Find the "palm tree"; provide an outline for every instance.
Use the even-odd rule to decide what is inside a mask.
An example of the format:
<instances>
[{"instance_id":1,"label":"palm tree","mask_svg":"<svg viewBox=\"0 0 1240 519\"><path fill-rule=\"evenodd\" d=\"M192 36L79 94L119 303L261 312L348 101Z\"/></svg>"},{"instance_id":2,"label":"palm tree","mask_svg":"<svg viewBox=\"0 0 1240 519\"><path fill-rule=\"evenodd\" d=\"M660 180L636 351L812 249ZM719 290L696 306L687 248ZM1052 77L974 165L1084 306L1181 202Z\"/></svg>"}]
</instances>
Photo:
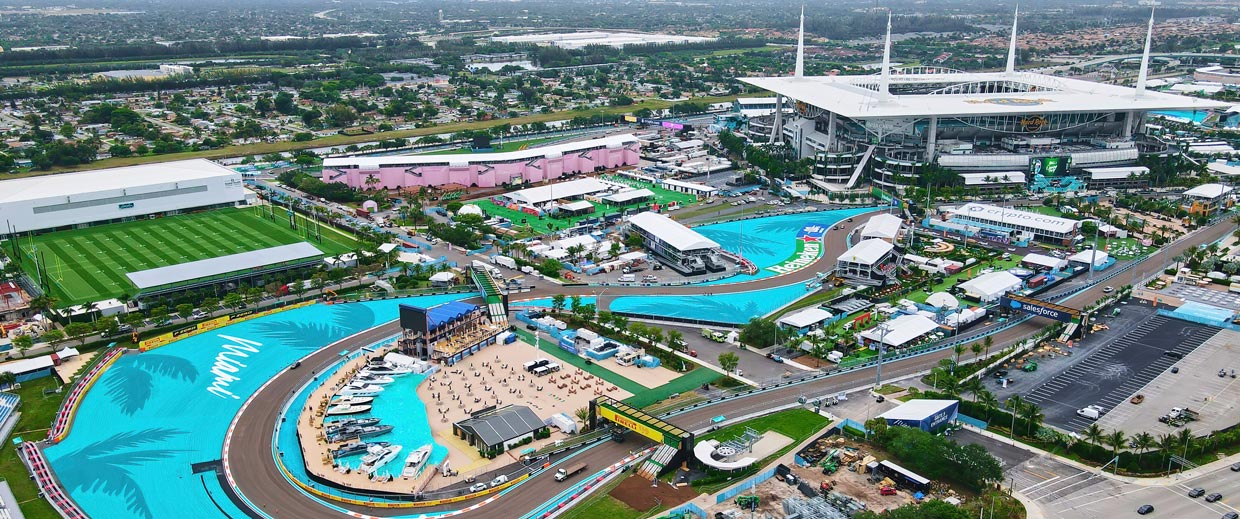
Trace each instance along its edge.
<instances>
[{"instance_id":1,"label":"palm tree","mask_svg":"<svg viewBox=\"0 0 1240 519\"><path fill-rule=\"evenodd\" d=\"M975 361L978 359L983 350L982 344L975 342L969 347L974 356Z\"/></svg>"},{"instance_id":2,"label":"palm tree","mask_svg":"<svg viewBox=\"0 0 1240 519\"><path fill-rule=\"evenodd\" d=\"M1158 436L1157 439L1157 446L1163 454L1163 459L1166 463L1168 459L1176 445L1176 436L1171 433L1166 433Z\"/></svg>"},{"instance_id":3,"label":"palm tree","mask_svg":"<svg viewBox=\"0 0 1240 519\"><path fill-rule=\"evenodd\" d=\"M959 358L962 353L967 349L963 344L958 344L953 347L954 356L953 363L951 370L954 375L954 369L959 363Z\"/></svg>"},{"instance_id":4,"label":"palm tree","mask_svg":"<svg viewBox=\"0 0 1240 519\"><path fill-rule=\"evenodd\" d=\"M1019 409L1020 417L1027 422L1027 434L1032 435L1033 428L1040 428L1045 417L1041 411L1040 407L1032 403L1027 403Z\"/></svg>"},{"instance_id":5,"label":"palm tree","mask_svg":"<svg viewBox=\"0 0 1240 519\"><path fill-rule=\"evenodd\" d=\"M1138 453L1138 465L1140 465L1143 454L1158 444L1154 436L1147 432L1142 432L1135 435L1130 438L1132 444Z\"/></svg>"},{"instance_id":6,"label":"palm tree","mask_svg":"<svg viewBox=\"0 0 1240 519\"><path fill-rule=\"evenodd\" d=\"M90 315L92 323L94 323L96 319L95 311L99 310L98 302L91 302L83 305L84 312Z\"/></svg>"},{"instance_id":7,"label":"palm tree","mask_svg":"<svg viewBox=\"0 0 1240 519\"><path fill-rule=\"evenodd\" d=\"M1104 434L1101 428L1095 423L1091 423L1083 432L1082 434L1089 443L1096 445L1101 445Z\"/></svg>"},{"instance_id":8,"label":"palm tree","mask_svg":"<svg viewBox=\"0 0 1240 519\"><path fill-rule=\"evenodd\" d=\"M1114 430L1104 438L1105 443L1112 448L1113 457L1118 457L1118 451L1126 445L1127 437L1121 430Z\"/></svg>"},{"instance_id":9,"label":"palm tree","mask_svg":"<svg viewBox=\"0 0 1240 519\"><path fill-rule=\"evenodd\" d=\"M974 377L964 381L961 385L961 390L966 393L972 394L974 398L975 403L978 396L981 391L985 391L984 384L979 377Z\"/></svg>"},{"instance_id":10,"label":"palm tree","mask_svg":"<svg viewBox=\"0 0 1240 519\"><path fill-rule=\"evenodd\" d=\"M976 397L976 402L983 406L987 411L987 424L988 426L991 417L991 413L1000 406L1000 402L994 394L986 390L981 390Z\"/></svg>"}]
</instances>

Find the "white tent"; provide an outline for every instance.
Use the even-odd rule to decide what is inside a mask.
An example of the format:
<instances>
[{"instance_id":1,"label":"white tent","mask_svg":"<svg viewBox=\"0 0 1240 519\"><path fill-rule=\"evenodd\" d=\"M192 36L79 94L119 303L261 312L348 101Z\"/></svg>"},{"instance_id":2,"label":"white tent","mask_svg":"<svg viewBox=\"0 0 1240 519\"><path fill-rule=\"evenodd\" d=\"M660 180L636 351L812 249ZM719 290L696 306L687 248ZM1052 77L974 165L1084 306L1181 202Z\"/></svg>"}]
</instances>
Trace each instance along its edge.
<instances>
[{"instance_id":1,"label":"white tent","mask_svg":"<svg viewBox=\"0 0 1240 519\"><path fill-rule=\"evenodd\" d=\"M927 297L926 304L933 307L942 309L953 310L959 308L959 302L955 297L945 292L936 292Z\"/></svg>"},{"instance_id":2,"label":"white tent","mask_svg":"<svg viewBox=\"0 0 1240 519\"><path fill-rule=\"evenodd\" d=\"M833 317L833 314L818 307L811 307L783 317L779 319L778 324L798 329L802 329L819 324Z\"/></svg>"},{"instance_id":3,"label":"white tent","mask_svg":"<svg viewBox=\"0 0 1240 519\"><path fill-rule=\"evenodd\" d=\"M1022 284L1021 279L1005 271L999 271L982 275L960 285L966 294L976 298L983 302L991 302L996 300L1005 293L1021 288Z\"/></svg>"},{"instance_id":4,"label":"white tent","mask_svg":"<svg viewBox=\"0 0 1240 519\"><path fill-rule=\"evenodd\" d=\"M1095 267L1103 265L1107 263L1109 256L1105 251L1097 251L1095 256L1094 249L1086 249L1067 258L1069 261L1089 265L1092 261Z\"/></svg>"},{"instance_id":5,"label":"white tent","mask_svg":"<svg viewBox=\"0 0 1240 519\"><path fill-rule=\"evenodd\" d=\"M859 336L874 342L881 342L885 347L896 348L901 347L914 340L925 335L930 332L938 329L939 325L932 320L920 315L903 315L890 321L882 323L875 327L861 332Z\"/></svg>"},{"instance_id":6,"label":"white tent","mask_svg":"<svg viewBox=\"0 0 1240 519\"><path fill-rule=\"evenodd\" d=\"M557 427L562 432L568 434L574 434L578 432L578 426L575 420L565 413L559 413L551 416L545 421L546 425Z\"/></svg>"},{"instance_id":7,"label":"white tent","mask_svg":"<svg viewBox=\"0 0 1240 519\"><path fill-rule=\"evenodd\" d=\"M461 207L456 214L461 215L472 215L483 216L483 210L478 205L472 204L467 204L462 206Z\"/></svg>"}]
</instances>

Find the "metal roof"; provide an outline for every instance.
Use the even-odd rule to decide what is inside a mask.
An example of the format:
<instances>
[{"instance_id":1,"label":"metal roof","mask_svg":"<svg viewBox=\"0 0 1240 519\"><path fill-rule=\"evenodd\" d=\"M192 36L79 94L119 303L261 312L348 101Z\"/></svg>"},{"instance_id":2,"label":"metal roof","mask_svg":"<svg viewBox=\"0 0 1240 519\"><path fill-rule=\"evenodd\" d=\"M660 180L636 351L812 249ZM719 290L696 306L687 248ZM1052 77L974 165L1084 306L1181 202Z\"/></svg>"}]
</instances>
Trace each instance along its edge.
<instances>
[{"instance_id":1,"label":"metal roof","mask_svg":"<svg viewBox=\"0 0 1240 519\"><path fill-rule=\"evenodd\" d=\"M894 239L898 234L903 224L903 220L897 216L891 214L883 213L874 216L869 219L862 230L861 238L873 238Z\"/></svg>"},{"instance_id":2,"label":"metal roof","mask_svg":"<svg viewBox=\"0 0 1240 519\"><path fill-rule=\"evenodd\" d=\"M891 252L894 247L891 243L881 239L867 239L858 243L846 251L838 257L838 261L843 261L868 265L872 265L881 260L883 256Z\"/></svg>"},{"instance_id":3,"label":"metal roof","mask_svg":"<svg viewBox=\"0 0 1240 519\"><path fill-rule=\"evenodd\" d=\"M1095 180L1108 179L1125 179L1131 176L1139 176L1149 172L1149 168L1142 166L1130 166L1126 167L1112 167L1084 168L1084 171L1090 174L1090 178Z\"/></svg>"},{"instance_id":4,"label":"metal roof","mask_svg":"<svg viewBox=\"0 0 1240 519\"><path fill-rule=\"evenodd\" d=\"M593 178L585 178L519 190L501 195L511 200L531 205L540 204L559 199L576 197L608 190L612 188L612 184Z\"/></svg>"},{"instance_id":5,"label":"metal roof","mask_svg":"<svg viewBox=\"0 0 1240 519\"><path fill-rule=\"evenodd\" d=\"M873 328L860 332L860 336L875 342L880 342L886 347L898 347L939 328L939 325L932 320L922 315L902 315L894 319L880 324ZM887 330L884 336L882 330Z\"/></svg>"},{"instance_id":6,"label":"metal roof","mask_svg":"<svg viewBox=\"0 0 1240 519\"><path fill-rule=\"evenodd\" d=\"M0 203L46 199L52 197L72 197L111 190L133 189L153 185L163 185L202 179L233 176L239 180L241 174L205 159L184 160L95 170L82 172L47 175L0 181Z\"/></svg>"},{"instance_id":7,"label":"metal roof","mask_svg":"<svg viewBox=\"0 0 1240 519\"><path fill-rule=\"evenodd\" d=\"M721 245L664 215L652 212L644 212L630 217L629 224L640 228L667 244L682 252L687 251L706 249L718 249Z\"/></svg>"},{"instance_id":8,"label":"metal roof","mask_svg":"<svg viewBox=\"0 0 1240 519\"><path fill-rule=\"evenodd\" d=\"M480 416L469 418L456 423L457 426L470 431L481 439L487 446L496 445L523 436L544 427L543 421L527 406L508 406Z\"/></svg>"},{"instance_id":9,"label":"metal roof","mask_svg":"<svg viewBox=\"0 0 1240 519\"><path fill-rule=\"evenodd\" d=\"M804 328L813 325L831 318L833 314L818 307L812 307L783 317L779 319L778 324L786 325L795 328Z\"/></svg>"},{"instance_id":10,"label":"metal roof","mask_svg":"<svg viewBox=\"0 0 1240 519\"><path fill-rule=\"evenodd\" d=\"M279 263L321 257L323 253L307 241L291 244L162 267L125 274L138 289L145 289L170 284L256 268Z\"/></svg>"},{"instance_id":11,"label":"metal roof","mask_svg":"<svg viewBox=\"0 0 1240 519\"><path fill-rule=\"evenodd\" d=\"M995 93L892 95L885 98L874 88L880 83L879 74L868 75L740 78L741 81L837 114L856 119L906 117L960 117L994 115L1018 115L1030 113L1067 113L1082 112L1226 109L1228 104L1205 99L1148 91L1140 95L1132 88L1028 72L904 74L897 70L890 77L891 90L898 91L900 86L924 85L925 89L941 85L949 91L950 85L964 85L989 82L1023 85L1026 91Z\"/></svg>"},{"instance_id":12,"label":"metal roof","mask_svg":"<svg viewBox=\"0 0 1240 519\"><path fill-rule=\"evenodd\" d=\"M914 399L906 402L895 408L889 410L877 416L889 420L900 420L919 421L930 417L958 403L956 400Z\"/></svg>"},{"instance_id":13,"label":"metal roof","mask_svg":"<svg viewBox=\"0 0 1240 519\"><path fill-rule=\"evenodd\" d=\"M324 168L343 168L356 167L362 169L375 169L383 167L403 167L433 165L443 165L464 166L475 163L487 163L510 162L544 158L557 158L567 154L600 148L618 149L626 146L639 144L637 138L631 134L621 134L574 142L565 143L508 152L435 155L394 155L384 156L324 158Z\"/></svg>"},{"instance_id":14,"label":"metal roof","mask_svg":"<svg viewBox=\"0 0 1240 519\"><path fill-rule=\"evenodd\" d=\"M650 197L654 196L654 194L651 190L644 188L636 189L612 194L601 197L604 201L615 203L622 203L641 198Z\"/></svg>"},{"instance_id":15,"label":"metal roof","mask_svg":"<svg viewBox=\"0 0 1240 519\"><path fill-rule=\"evenodd\" d=\"M984 300L989 299L1007 292L1022 287L1021 279L1006 271L998 271L985 274L961 284L960 288L967 293L979 296Z\"/></svg>"},{"instance_id":16,"label":"metal roof","mask_svg":"<svg viewBox=\"0 0 1240 519\"><path fill-rule=\"evenodd\" d=\"M1203 184L1188 190L1183 193L1184 196L1212 199L1220 197L1232 191L1231 187L1215 183Z\"/></svg>"},{"instance_id":17,"label":"metal roof","mask_svg":"<svg viewBox=\"0 0 1240 519\"><path fill-rule=\"evenodd\" d=\"M969 203L952 212L957 216L966 216L1003 226L1020 225L1049 232L1064 233L1070 232L1080 223L1076 220L1069 219L1006 207L975 203Z\"/></svg>"}]
</instances>

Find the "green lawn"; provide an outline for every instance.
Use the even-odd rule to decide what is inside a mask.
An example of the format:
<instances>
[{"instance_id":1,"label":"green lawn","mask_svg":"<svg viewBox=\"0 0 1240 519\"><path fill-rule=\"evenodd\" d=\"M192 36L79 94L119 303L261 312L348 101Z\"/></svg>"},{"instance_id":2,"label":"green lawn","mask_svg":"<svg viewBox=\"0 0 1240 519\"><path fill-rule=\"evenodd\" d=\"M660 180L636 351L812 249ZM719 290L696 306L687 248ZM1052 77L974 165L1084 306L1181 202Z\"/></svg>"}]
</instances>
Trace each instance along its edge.
<instances>
[{"instance_id":1,"label":"green lawn","mask_svg":"<svg viewBox=\"0 0 1240 519\"><path fill-rule=\"evenodd\" d=\"M794 408L769 415L737 423L699 437L697 441L713 439L724 441L740 437L748 427L760 433L771 431L777 432L792 439L792 443L774 453L742 470L730 473L708 469L705 477L692 482L694 489L706 493L714 493L757 472L774 460L785 454L810 437L819 434L828 424L828 418L803 408Z\"/></svg>"},{"instance_id":2,"label":"green lawn","mask_svg":"<svg viewBox=\"0 0 1240 519\"><path fill-rule=\"evenodd\" d=\"M299 224L298 231L290 230L286 216L279 216L274 220L262 218L258 208L227 208L190 214L102 225L86 228L53 232L22 239L23 267L34 279L38 280L33 253L37 249L51 283L51 294L62 305L77 304L105 299L127 293L132 295L136 290L126 277L126 273L233 254L304 241L309 241L329 256L353 250L354 239L330 228L324 227L322 242L306 239L303 233L307 226Z\"/></svg>"},{"instance_id":3,"label":"green lawn","mask_svg":"<svg viewBox=\"0 0 1240 519\"><path fill-rule=\"evenodd\" d=\"M977 276L980 271L988 267L984 263L966 267L958 273L950 276L946 276L942 282L925 288L925 290L916 290L904 297L919 303L924 303L927 297L935 292L946 291L956 284L956 282L962 279L970 279ZM996 271L1005 270L1018 266L1023 256L1014 255L1008 260L996 259L989 267Z\"/></svg>"},{"instance_id":4,"label":"green lawn","mask_svg":"<svg viewBox=\"0 0 1240 519\"><path fill-rule=\"evenodd\" d=\"M636 203L623 206L617 206L590 202L596 207L596 212L580 216L564 218L555 218L548 216L539 217L497 205L487 199L479 199L464 202L470 204L476 204L490 215L504 217L513 222L513 229L519 231L531 230L536 234L546 234L558 229L573 228L580 220L618 213L624 209L646 205L644 203ZM675 202L683 206L695 203L695 196L656 187L650 183L618 176L604 176L603 179L623 183L632 187L650 189L655 195L653 203L664 204ZM668 216L674 216L678 213L672 212Z\"/></svg>"},{"instance_id":5,"label":"green lawn","mask_svg":"<svg viewBox=\"0 0 1240 519\"><path fill-rule=\"evenodd\" d=\"M520 140L506 140L501 146L498 139L493 141L493 150L490 152L478 153L481 155L488 153L493 153L517 151L539 146L555 141L563 140L567 137L561 136L539 138ZM467 154L476 153L468 147L455 148L435 151L419 154L422 155L444 155Z\"/></svg>"},{"instance_id":6,"label":"green lawn","mask_svg":"<svg viewBox=\"0 0 1240 519\"><path fill-rule=\"evenodd\" d=\"M42 390L56 388L56 378L48 377L22 383L22 388L13 392L21 396L22 400L19 409L21 415L13 431L13 437L23 437L26 441L45 439L48 425L52 422L64 395L54 394L44 397ZM0 446L0 477L7 481L18 501L19 507L27 519L60 519L55 510L43 499L39 498L37 486L29 478L27 470L18 457L15 446L6 438Z\"/></svg>"}]
</instances>

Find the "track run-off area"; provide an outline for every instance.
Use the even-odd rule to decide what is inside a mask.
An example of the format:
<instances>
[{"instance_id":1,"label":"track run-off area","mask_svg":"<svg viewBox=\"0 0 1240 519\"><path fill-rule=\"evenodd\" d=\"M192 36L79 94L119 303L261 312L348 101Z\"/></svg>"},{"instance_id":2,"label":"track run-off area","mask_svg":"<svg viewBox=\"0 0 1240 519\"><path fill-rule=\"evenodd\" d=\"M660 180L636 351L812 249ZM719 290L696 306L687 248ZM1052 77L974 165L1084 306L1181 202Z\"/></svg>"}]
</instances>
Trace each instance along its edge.
<instances>
[{"instance_id":1,"label":"track run-off area","mask_svg":"<svg viewBox=\"0 0 1240 519\"><path fill-rule=\"evenodd\" d=\"M399 509L324 501L291 483L277 465L272 436L289 398L347 351L354 351L400 333L396 320L398 304L414 300L424 305L470 296L456 294L333 305L313 305L226 327L148 352L122 356L84 399L77 422L63 443L46 448L48 459L66 489L90 517L154 518L195 516L207 518L400 517L432 516L515 517L536 509L565 490L565 485L551 480L554 469L539 471L515 487L489 497L434 507ZM705 298L771 289L806 282L830 267L847 246L844 235L862 224L858 221L827 232L819 259L805 268L786 274L724 284L657 287L540 285L523 296L535 298L559 294L595 297L606 294L602 307L622 296L697 296ZM803 395L814 396L871 385L875 377L873 365L731 397L670 416L667 420L687 430L704 429L715 415L741 416L794 403ZM602 442L570 454L574 460L585 461L595 473L646 446L632 434L626 443ZM1080 307L1102 297L1102 284L1125 285L1161 266L1137 265L1097 279L1096 284L1074 295L1069 304ZM948 348L883 363L884 377L908 375L927 370L953 353ZM1187 248L1217 240L1235 228L1230 222L1222 222L1187 236L1145 262L1167 261ZM997 351L1032 334L1045 323L1029 319L993 334ZM287 369L300 359L301 369Z\"/></svg>"}]
</instances>

